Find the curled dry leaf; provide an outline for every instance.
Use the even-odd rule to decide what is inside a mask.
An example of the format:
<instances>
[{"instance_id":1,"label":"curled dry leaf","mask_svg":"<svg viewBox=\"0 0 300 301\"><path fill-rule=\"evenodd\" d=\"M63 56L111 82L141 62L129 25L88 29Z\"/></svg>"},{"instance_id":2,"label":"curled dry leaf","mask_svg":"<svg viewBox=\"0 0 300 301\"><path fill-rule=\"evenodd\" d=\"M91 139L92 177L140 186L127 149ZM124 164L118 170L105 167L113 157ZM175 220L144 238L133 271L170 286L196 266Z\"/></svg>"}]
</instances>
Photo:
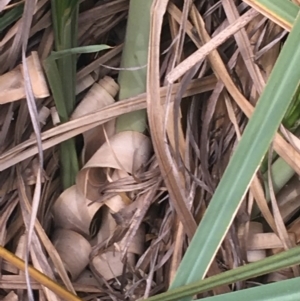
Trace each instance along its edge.
<instances>
[{"instance_id":1,"label":"curled dry leaf","mask_svg":"<svg viewBox=\"0 0 300 301\"><path fill-rule=\"evenodd\" d=\"M101 209L102 213L101 218L101 226L99 231L97 235L91 242L92 246L93 246L110 238L113 234L116 228L117 224L112 215L110 211L110 208L106 206L102 206ZM98 220L94 218L92 222L92 228L97 227L93 225L100 222ZM121 197L117 196L115 198L119 197L120 198Z\"/></svg>"},{"instance_id":2,"label":"curled dry leaf","mask_svg":"<svg viewBox=\"0 0 300 301\"><path fill-rule=\"evenodd\" d=\"M107 280L121 276L124 271L123 252L127 242L125 237L121 235L122 239L114 241L114 234L118 226L116 221L112 214L116 213L127 206L127 201L119 194L105 201L105 206L101 206L102 214L101 227L93 244L100 246L100 250L96 256L92 260L91 264L101 276ZM130 266L134 266L136 257L135 254L142 255L144 248L145 231L143 226L141 226L132 240L127 251L126 265ZM126 172L122 170L116 170L112 175L110 180L114 181L127 176ZM93 220L94 224L98 220Z\"/></svg>"},{"instance_id":3,"label":"curled dry leaf","mask_svg":"<svg viewBox=\"0 0 300 301\"><path fill-rule=\"evenodd\" d=\"M0 104L11 102L26 98L23 75L22 70L23 68L21 64L14 69L0 76ZM41 65L38 56L37 52L32 52L31 55L27 59L28 68L31 81L32 85L33 93L36 98L44 98L49 96L49 92L44 75L42 71Z\"/></svg>"},{"instance_id":4,"label":"curled dry leaf","mask_svg":"<svg viewBox=\"0 0 300 301\"><path fill-rule=\"evenodd\" d=\"M136 255L142 255L144 250L145 229L141 226L138 230L128 249L125 263L123 262L122 257L122 249L126 243L123 238L120 242L115 243L109 247L105 249L100 251L98 255L93 258L91 264L102 277L107 280L121 276L126 270L124 272L124 263L128 269L128 267L132 267L135 265Z\"/></svg>"},{"instance_id":5,"label":"curled dry leaf","mask_svg":"<svg viewBox=\"0 0 300 301\"><path fill-rule=\"evenodd\" d=\"M96 270L104 279L108 280L121 276L124 268L124 265L121 260L122 260L122 256L121 252L116 252L112 247L112 249L105 252L97 256L93 259L91 264L93 265ZM132 265L135 263L135 255L131 253L130 252L127 256L127 264Z\"/></svg>"},{"instance_id":6,"label":"curled dry leaf","mask_svg":"<svg viewBox=\"0 0 300 301\"><path fill-rule=\"evenodd\" d=\"M79 185L71 187L63 192L56 201L53 207L53 215L57 227L76 231L87 237L95 235L100 227L99 237L102 237L102 241L108 238L113 232L117 224L111 214L119 211L125 207L128 203L128 198L122 195L117 194L105 201L106 207L101 207L104 203L90 202L96 200L100 197L99 190L106 179L102 168L96 168L92 171L102 173L103 178L92 187L99 187L94 189L94 198L86 198L84 194L84 190L80 185L80 176L90 175L88 170L84 170L79 173ZM110 179L115 181L122 177L127 176L127 172L133 172L140 168L149 159L151 148L149 139L145 136L135 132L133 135L139 137L135 139L130 135L133 147L132 153L126 152L120 157L119 164L125 168L125 172L121 170L116 170L112 175ZM95 164L102 164L102 166L119 167L113 160L105 162L98 160ZM108 149L103 144L104 152L100 153L100 158L108 153ZM116 135L121 137L121 147L123 141L122 137L126 139L128 132L123 135ZM119 158L121 149L116 149L116 158ZM119 144L111 142L113 147ZM115 157L106 156L109 159L115 159ZM97 173L93 180L98 176ZM87 190L90 191L90 185Z\"/></svg>"},{"instance_id":7,"label":"curled dry leaf","mask_svg":"<svg viewBox=\"0 0 300 301\"><path fill-rule=\"evenodd\" d=\"M113 236L118 225L113 215L115 212L119 212L122 209L126 207L124 203L121 203L121 198L115 203L119 204L117 205L112 202L116 200L115 197L111 199L111 204L114 206L109 207L109 204L106 203L106 205L101 207L102 213L102 224L100 229L95 239L90 243L94 246L99 245L100 250L104 244L109 245L114 238ZM133 253L140 254L143 252L144 244L143 246L144 236L144 228L138 230L138 234L136 235L135 240L132 241L128 250ZM117 243L119 245L118 249L124 249L125 245L125 240L123 240L123 236L121 234L121 240L115 239L117 240L112 242ZM126 228L126 225L121 225L122 228ZM117 234L116 237L120 237Z\"/></svg>"},{"instance_id":8,"label":"curled dry leaf","mask_svg":"<svg viewBox=\"0 0 300 301\"><path fill-rule=\"evenodd\" d=\"M117 94L119 87L111 77L106 76L98 82L94 84L85 97L76 108L72 114L71 119L75 119L86 115L102 108L113 103L114 101L113 97Z\"/></svg>"},{"instance_id":9,"label":"curled dry leaf","mask_svg":"<svg viewBox=\"0 0 300 301\"><path fill-rule=\"evenodd\" d=\"M123 170L129 173L134 173L142 167L149 159L152 151L150 139L141 133L129 131L125 131L117 134L112 137L104 144L100 148L86 164L79 173L77 177L77 184L79 188L89 200L96 201L99 199L99 190L106 181L107 177L105 173L105 169L114 169Z\"/></svg>"},{"instance_id":10,"label":"curled dry leaf","mask_svg":"<svg viewBox=\"0 0 300 301\"><path fill-rule=\"evenodd\" d=\"M70 275L72 280L78 279L78 277L86 267L89 262L89 256L91 251L91 247L89 242L81 235L73 231L64 229L57 229L53 235L53 244L56 248L66 268Z\"/></svg>"},{"instance_id":11,"label":"curled dry leaf","mask_svg":"<svg viewBox=\"0 0 300 301\"><path fill-rule=\"evenodd\" d=\"M110 77L106 76L98 82L94 84L87 94L81 102L77 107L72 115L71 119L75 119L86 115L101 109L115 102L114 98L118 92L119 87L115 81ZM87 162L105 141L105 137L104 130L109 138L114 134L115 128L115 120L111 120L103 125L98 126L84 133L83 132L84 142L84 149L82 154L83 158L83 162Z\"/></svg>"},{"instance_id":12,"label":"curled dry leaf","mask_svg":"<svg viewBox=\"0 0 300 301\"><path fill-rule=\"evenodd\" d=\"M115 181L128 175L127 173L134 173L150 160L151 148L150 139L142 134L135 132L122 132L112 137L108 142L104 144L84 167L80 172L77 179L77 185L71 187L63 192L56 201L53 207L53 215L57 227L75 231L87 237L92 237L100 230L97 237L97 243L101 242L109 238L113 234L116 227L116 222L110 213L117 213L127 205L131 200L127 197L125 193L120 193L108 198L104 203L90 202L97 201L100 197L100 189L105 182L110 181ZM117 169L110 175L105 175L106 168ZM128 145L127 149L123 145Z\"/></svg>"},{"instance_id":13,"label":"curled dry leaf","mask_svg":"<svg viewBox=\"0 0 300 301\"><path fill-rule=\"evenodd\" d=\"M55 203L53 207L53 214L56 227L72 230L80 233L85 236L89 236L89 230L90 224L95 215L101 206L101 204L97 203L90 204L90 200L89 202L75 185L69 188L62 193L59 197Z\"/></svg>"},{"instance_id":14,"label":"curled dry leaf","mask_svg":"<svg viewBox=\"0 0 300 301\"><path fill-rule=\"evenodd\" d=\"M117 194L105 201L105 206L101 206L102 214L101 227L96 238L93 243L97 249L98 245L100 249L95 257L93 257L91 264L94 269L106 280L121 276L124 272L124 263L127 267L135 265L135 253L140 255L143 253L145 234L144 227L140 227L131 242L127 252L126 263L123 262L123 251L127 242L123 235L121 235L122 239L118 238L118 234L114 236L118 226L112 214L118 212L128 205L128 198L124 198L123 194ZM147 137L137 132L124 132L114 136L118 138L115 143L113 139L103 146L106 158L111 159L106 162L99 160L103 167L116 168L112 174L107 176L109 181L116 181L127 176L129 172L133 173L148 161L151 150L151 146ZM122 151L122 146L125 140L130 147L130 141L132 147ZM97 222L97 216L92 222L91 228L94 228L93 224ZM111 152L106 152L111 148ZM135 135L137 139L133 139ZM101 185L101 181L97 184Z\"/></svg>"}]
</instances>

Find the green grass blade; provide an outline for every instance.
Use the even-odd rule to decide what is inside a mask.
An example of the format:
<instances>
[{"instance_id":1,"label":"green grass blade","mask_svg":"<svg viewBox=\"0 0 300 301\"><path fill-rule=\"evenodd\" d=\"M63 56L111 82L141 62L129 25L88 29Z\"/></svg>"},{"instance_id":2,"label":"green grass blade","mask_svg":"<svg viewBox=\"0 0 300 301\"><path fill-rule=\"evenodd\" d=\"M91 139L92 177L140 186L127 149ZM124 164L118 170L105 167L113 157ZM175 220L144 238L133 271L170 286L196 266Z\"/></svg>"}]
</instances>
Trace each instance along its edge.
<instances>
[{"instance_id":1,"label":"green grass blade","mask_svg":"<svg viewBox=\"0 0 300 301\"><path fill-rule=\"evenodd\" d=\"M299 46L300 34L300 19L298 14L293 28L283 48L275 65L265 89L247 126L240 142L228 166L191 243L179 267L174 281L171 286L171 289L196 281L204 277L210 264L214 257L233 219L242 199L246 192L249 185L263 158L294 95L299 84L300 74L300 68L295 68L298 64L300 60L300 50Z\"/></svg>"},{"instance_id":2,"label":"green grass blade","mask_svg":"<svg viewBox=\"0 0 300 301\"><path fill-rule=\"evenodd\" d=\"M75 107L76 73L76 54L70 52L69 55L64 55L55 61L50 56L45 63L49 82L59 115L61 119L61 122L67 122ZM79 0L51 0L51 11L52 15L55 45L55 51L65 51L77 47L77 30L78 22ZM63 187L65 189L71 186L75 183L76 176L79 170L79 166L76 153L75 140L72 139L61 144L61 152L60 156L61 162L61 171Z\"/></svg>"},{"instance_id":3,"label":"green grass blade","mask_svg":"<svg viewBox=\"0 0 300 301\"><path fill-rule=\"evenodd\" d=\"M172 289L164 293L148 298L147 301L165 301L178 300L185 297L195 295L195 294L211 290L215 287L240 281L266 274L287 267L289 267L300 263L300 247L297 247L290 250L269 257L263 260L256 262L230 270L221 274L210 277L178 288ZM239 300L234 298L231 300Z\"/></svg>"},{"instance_id":4,"label":"green grass blade","mask_svg":"<svg viewBox=\"0 0 300 301\"><path fill-rule=\"evenodd\" d=\"M65 56L58 60L57 63L58 68L61 75L62 82L64 87L63 91L65 98L65 106L69 117L71 115L74 109L75 105L75 95L76 73L76 55L71 55ZM61 51L75 47L77 46L72 44L72 40L70 36L74 34L69 23L65 28L63 41L64 39L65 44L59 46L61 47L56 50Z\"/></svg>"},{"instance_id":5,"label":"green grass blade","mask_svg":"<svg viewBox=\"0 0 300 301\"><path fill-rule=\"evenodd\" d=\"M300 298L300 288L299 283L300 279L297 278L286 280L275 283L260 286L227 294L206 298L205 300L210 301L231 301L236 300L259 301L298 301ZM203 299L200 299L196 301L204 300Z\"/></svg>"},{"instance_id":6,"label":"green grass blade","mask_svg":"<svg viewBox=\"0 0 300 301\"><path fill-rule=\"evenodd\" d=\"M74 172L79 170L79 165L77 156L75 138L72 138L61 143L60 146L60 158L61 162L64 162L63 169L62 179L62 183L63 187L68 187L72 186L75 182L76 173Z\"/></svg>"},{"instance_id":7,"label":"green grass blade","mask_svg":"<svg viewBox=\"0 0 300 301\"><path fill-rule=\"evenodd\" d=\"M296 130L299 125L300 111L299 109L300 105L300 87L299 87L297 92L283 120L283 122L282 122L285 127L291 131L292 131Z\"/></svg>"},{"instance_id":8,"label":"green grass blade","mask_svg":"<svg viewBox=\"0 0 300 301\"><path fill-rule=\"evenodd\" d=\"M60 119L61 122L63 123L68 121L69 117L67 113L64 101L64 97L63 88L61 77L55 61L52 60L49 56L44 62L44 68L48 81L56 106Z\"/></svg>"},{"instance_id":9,"label":"green grass blade","mask_svg":"<svg viewBox=\"0 0 300 301\"><path fill-rule=\"evenodd\" d=\"M51 59L49 56L44 62L44 67L52 93L60 119L61 123L68 122L69 118L64 102L64 98L62 82L60 76L60 74L57 67L56 62ZM60 158L62 165L63 171L61 175L63 187L70 187L74 182L76 174L79 168L75 143L75 139L73 138L69 140L64 142L60 146Z\"/></svg>"},{"instance_id":10,"label":"green grass blade","mask_svg":"<svg viewBox=\"0 0 300 301\"><path fill-rule=\"evenodd\" d=\"M67 41L72 41L68 44L77 44L77 16L78 12L79 0L51 0L51 9L53 22L53 26L55 39L55 48L58 50L64 49L65 45L66 45ZM71 28L74 33L71 37L67 31ZM71 46L67 48L72 48ZM69 28L65 27L68 26Z\"/></svg>"},{"instance_id":11,"label":"green grass blade","mask_svg":"<svg viewBox=\"0 0 300 301\"><path fill-rule=\"evenodd\" d=\"M13 8L7 12L3 14L0 18L0 32L7 28L9 26L14 22L18 20L22 15L23 14L24 6L25 5L21 4Z\"/></svg>"},{"instance_id":12,"label":"green grass blade","mask_svg":"<svg viewBox=\"0 0 300 301\"><path fill-rule=\"evenodd\" d=\"M78 54L91 53L98 52L112 48L111 46L105 45L90 45L88 46L74 47L74 48L62 50L60 51L52 51L50 57L49 55L49 59L54 60L56 60L64 57L69 55Z\"/></svg>"}]
</instances>

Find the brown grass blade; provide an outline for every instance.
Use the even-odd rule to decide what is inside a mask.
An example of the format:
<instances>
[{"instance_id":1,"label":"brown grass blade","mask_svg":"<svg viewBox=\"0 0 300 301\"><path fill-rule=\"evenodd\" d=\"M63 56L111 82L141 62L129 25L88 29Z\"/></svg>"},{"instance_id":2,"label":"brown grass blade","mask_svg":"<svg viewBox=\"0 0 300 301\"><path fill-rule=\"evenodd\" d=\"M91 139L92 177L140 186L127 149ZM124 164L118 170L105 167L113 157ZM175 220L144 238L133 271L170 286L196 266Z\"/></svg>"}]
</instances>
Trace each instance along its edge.
<instances>
[{"instance_id":1,"label":"brown grass blade","mask_svg":"<svg viewBox=\"0 0 300 301\"><path fill-rule=\"evenodd\" d=\"M152 137L153 145L162 174L164 180L167 186L171 199L171 200L189 238L192 238L196 230L197 225L185 202L184 190L181 182L169 149L167 149L165 142L165 133L163 128L165 115L164 108L160 102L160 95L159 91L160 87L159 82L159 59L160 53L158 45L160 45L160 38L163 16L167 8L168 0L158 1L154 0L152 8L152 12L149 50L148 67L147 92L147 111Z\"/></svg>"},{"instance_id":2,"label":"brown grass blade","mask_svg":"<svg viewBox=\"0 0 300 301\"><path fill-rule=\"evenodd\" d=\"M261 72L258 67L254 62L252 58L254 57L251 44L246 31L244 27L234 35L236 42L245 65L253 81L255 87L259 95L261 94L265 86L265 82ZM228 21L231 23L235 22L239 18L239 14L237 8L233 2L229 0L223 0L222 2Z\"/></svg>"},{"instance_id":3,"label":"brown grass blade","mask_svg":"<svg viewBox=\"0 0 300 301\"><path fill-rule=\"evenodd\" d=\"M229 38L244 27L246 25L258 15L258 12L253 9L251 9L244 14L231 24L224 30L220 33L208 41L199 49L187 58L177 66L167 75L167 79L169 83L173 83L181 77L185 73L192 68L192 67L203 59Z\"/></svg>"}]
</instances>

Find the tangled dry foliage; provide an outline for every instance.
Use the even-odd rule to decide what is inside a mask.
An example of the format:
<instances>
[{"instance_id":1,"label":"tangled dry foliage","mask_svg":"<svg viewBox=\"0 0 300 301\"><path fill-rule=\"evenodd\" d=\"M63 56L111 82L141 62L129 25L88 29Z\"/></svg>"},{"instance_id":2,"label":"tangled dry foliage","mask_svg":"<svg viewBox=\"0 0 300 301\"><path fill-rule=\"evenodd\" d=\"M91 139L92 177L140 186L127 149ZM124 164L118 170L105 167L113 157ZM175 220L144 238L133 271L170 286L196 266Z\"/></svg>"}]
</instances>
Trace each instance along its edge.
<instances>
[{"instance_id":1,"label":"tangled dry foliage","mask_svg":"<svg viewBox=\"0 0 300 301\"><path fill-rule=\"evenodd\" d=\"M168 3L167 12L161 24L158 12L152 21L152 41L161 38L160 47L150 55L149 67L148 100L146 94L110 105L100 110L55 127L49 111L54 105L52 97L47 95L47 87L43 81L43 73L35 63L34 83L42 91L35 91L37 109L39 113L44 155L40 200L30 254L30 264L88 301L97 297L103 300L131 300L152 295L166 290L175 273L184 252L217 186L246 123L251 110L239 102L239 95L244 96L254 107L280 51L281 43L288 32L247 6L245 2L228 0L190 1L174 0ZM119 227L103 246L94 245L90 255L90 261L102 248L116 245L124 236L128 246L140 225L144 225L143 252L137 256L134 264L129 264L120 277L105 280L91 264L85 271L87 278L73 279L64 278L65 270L51 242L55 221L52 215L52 206L62 191L59 171L58 144L71 137L78 136L78 151L82 148L81 134L121 115L147 107L149 120L149 128L155 151L149 165L139 172L106 185L99 194L99 202L107 194L122 194L134 201L129 209L113 213ZM1 31L0 69L1 103L0 118L0 244L21 258L25 257L26 231L30 224L31 207L38 170L37 147L25 94L23 77L18 67L21 62L21 38L22 18ZM79 57L78 64L78 101L84 97L93 83L107 75L116 79L122 51L129 0L86 0L81 3L78 35L79 45L106 44L114 47L98 54L86 54ZM266 249L276 253L281 246L276 236L268 237L269 248L258 238L249 240L249 208L253 202L253 194L258 203L265 203L258 177L251 187L252 193L247 196L229 232L208 273L212 275L238 266L266 255ZM48 57L53 47L53 35L51 25L50 0L39 0L36 4L31 26L26 53L41 61ZM26 300L26 285L24 273L5 260L1 260L0 296L9 300ZM203 52L200 61L187 71L173 68L202 46ZM37 300L60 300L33 279L31 284ZM202 296L227 292L252 285L251 281L218 288ZM275 281L279 278L291 276L290 270L272 276L272 280L258 279L254 281ZM274 229L274 218L265 207L264 215L270 227ZM10 9L9 5L17 5L17 1L1 1L0 7L5 10ZM170 81L175 81L171 90L165 87L159 89L157 77L163 87ZM289 226L291 214L287 214L283 220ZM259 226L253 234L261 234L262 230ZM234 26L242 30L232 32ZM154 33L161 28L161 36ZM155 9L160 10L164 0ZM46 112L46 117L42 118L42 112Z\"/></svg>"}]
</instances>

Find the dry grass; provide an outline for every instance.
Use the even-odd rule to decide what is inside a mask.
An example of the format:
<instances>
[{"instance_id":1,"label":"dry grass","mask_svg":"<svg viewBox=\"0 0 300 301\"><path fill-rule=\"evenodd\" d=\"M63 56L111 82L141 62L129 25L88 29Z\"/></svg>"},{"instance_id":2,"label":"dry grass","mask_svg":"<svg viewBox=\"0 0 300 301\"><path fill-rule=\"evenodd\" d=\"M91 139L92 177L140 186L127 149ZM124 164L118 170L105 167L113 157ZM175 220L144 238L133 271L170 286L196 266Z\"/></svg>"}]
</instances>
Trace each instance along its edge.
<instances>
[{"instance_id":1,"label":"dry grass","mask_svg":"<svg viewBox=\"0 0 300 301\"><path fill-rule=\"evenodd\" d=\"M51 95L47 95L47 87L43 85L44 77L37 64L29 68L37 77L32 83L39 117L46 114L40 123L44 154L40 204L37 215L38 219L32 239L31 260L32 265L87 300L98 297L102 300L131 300L152 295L167 289L188 244L188 237L192 236L223 173L247 120L240 107L228 93L234 89L254 106L262 90L280 51L281 43L287 34L284 30L253 10L242 16L249 7L242 1L204 1L196 0L190 9L180 1L171 1L164 19L159 56L161 62L159 70L154 66L158 57L152 57L152 76L159 76L162 87L168 80L179 79L171 93L165 88L151 87L157 103L147 104L146 94L113 104L100 110L61 125L56 125L50 113L54 105ZM81 134L119 116L119 115L148 107L149 117L149 128L158 158L154 155L144 170L103 187L99 195L100 202L110 195L121 194L135 201L131 205L113 215L118 225L114 233L101 245L94 243L89 257L90 263L97 254L125 240L127 246L120 248L124 257L130 243L141 223L144 228L143 249L133 261L128 262L123 275L106 281L91 263L84 279L63 279L64 269L50 240L56 227L52 212L53 205L62 191L59 173L58 144L72 137L78 137L78 152L82 150ZM1 32L0 69L1 103L0 118L0 244L21 258L25 256L25 240L31 212L31 206L38 168L38 149L24 92L25 83L19 65L21 61L22 19L18 19ZM107 44L115 47L99 54L87 54L79 56L77 77L78 85L77 101L82 100L93 84L106 75L116 79L122 50L128 6L128 0L85 0L80 7L78 45ZM251 187L251 193L246 198L210 270L209 275L234 268L249 260L257 260L271 253L277 252L283 247L276 235L264 234L262 225L275 229L274 217L266 206L260 182L257 177ZM35 7L26 51L27 55L36 52L41 62L48 57L53 47L53 38L50 13L50 0L39 0ZM8 262L1 260L0 298L7 296L5 300L23 300L26 296L26 284L24 274ZM296 243L300 239L297 228L299 218L295 195L281 193L279 207L290 236ZM174 61L178 64L203 45L202 52L197 58L198 63L186 72L172 67ZM37 282L33 280L31 284L36 300L55 300L55 296ZM253 195L265 217L249 227L249 210L253 203ZM254 282L248 281L218 288L204 296L252 286ZM264 283L292 276L295 271L288 270L252 281ZM163 131L168 133L171 158L166 155ZM229 31L228 25L233 23L241 30ZM176 38L181 40L181 47L175 48L173 42ZM165 122L163 114L166 106L170 122ZM159 169L157 161L164 166L164 170ZM97 230L105 225L96 223ZM10 10L14 0L5 9ZM35 92L43 88L43 94ZM178 26L183 18L183 27ZM87 234L86 239L93 241Z\"/></svg>"}]
</instances>

